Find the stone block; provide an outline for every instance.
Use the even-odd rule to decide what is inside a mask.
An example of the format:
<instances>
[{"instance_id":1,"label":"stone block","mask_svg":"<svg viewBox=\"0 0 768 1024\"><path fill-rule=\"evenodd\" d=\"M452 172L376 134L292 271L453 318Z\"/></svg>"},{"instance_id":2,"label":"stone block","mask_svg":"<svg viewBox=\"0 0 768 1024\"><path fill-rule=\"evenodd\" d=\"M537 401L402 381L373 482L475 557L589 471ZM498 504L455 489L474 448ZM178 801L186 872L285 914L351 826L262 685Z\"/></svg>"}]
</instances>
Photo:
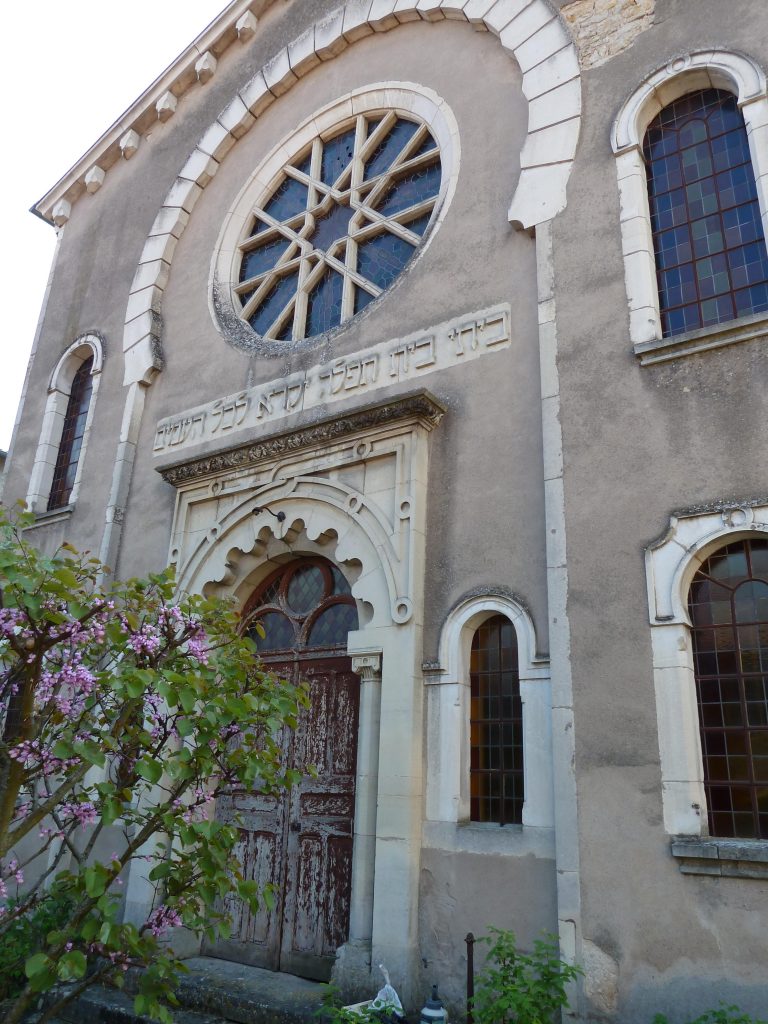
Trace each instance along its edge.
<instances>
[{"instance_id":1,"label":"stone block","mask_svg":"<svg viewBox=\"0 0 768 1024\"><path fill-rule=\"evenodd\" d=\"M207 153L220 162L234 145L236 141L229 131L216 120L206 131L197 144L197 149Z\"/></svg>"},{"instance_id":2,"label":"stone block","mask_svg":"<svg viewBox=\"0 0 768 1024\"><path fill-rule=\"evenodd\" d=\"M125 159L129 159L137 152L141 139L139 133L130 128L119 140L119 146L122 155Z\"/></svg>"},{"instance_id":3,"label":"stone block","mask_svg":"<svg viewBox=\"0 0 768 1024\"><path fill-rule=\"evenodd\" d=\"M266 84L274 96L279 96L287 92L298 79L291 69L287 48L283 49L263 67L263 73Z\"/></svg>"},{"instance_id":4,"label":"stone block","mask_svg":"<svg viewBox=\"0 0 768 1024\"><path fill-rule=\"evenodd\" d=\"M255 117L240 96L236 94L235 96L219 115L218 122L236 139L244 136L255 122Z\"/></svg>"},{"instance_id":5,"label":"stone block","mask_svg":"<svg viewBox=\"0 0 768 1024\"><path fill-rule=\"evenodd\" d=\"M100 166L94 165L85 173L84 180L86 190L89 194L93 194L100 189L105 179L106 173Z\"/></svg>"},{"instance_id":6,"label":"stone block","mask_svg":"<svg viewBox=\"0 0 768 1024\"><path fill-rule=\"evenodd\" d=\"M188 179L178 177L165 199L164 205L169 206L181 206L186 212L191 213L194 206L202 191L201 187Z\"/></svg>"},{"instance_id":7,"label":"stone block","mask_svg":"<svg viewBox=\"0 0 768 1024\"><path fill-rule=\"evenodd\" d=\"M521 17L510 24L501 35L501 40L504 46L509 46L514 50L515 58L524 73L567 45L568 39L564 29L557 19L551 19L543 22L531 35L527 34L531 24L529 19ZM524 32L526 38L518 42Z\"/></svg>"},{"instance_id":8,"label":"stone block","mask_svg":"<svg viewBox=\"0 0 768 1024\"><path fill-rule=\"evenodd\" d=\"M399 24L398 19L394 16L395 0L372 0L368 18L371 25L375 31L387 31Z\"/></svg>"},{"instance_id":9,"label":"stone block","mask_svg":"<svg viewBox=\"0 0 768 1024\"><path fill-rule=\"evenodd\" d=\"M348 0L345 6L342 27L342 32L346 40L351 43L370 34L374 31L369 23L368 18L371 0Z\"/></svg>"},{"instance_id":10,"label":"stone block","mask_svg":"<svg viewBox=\"0 0 768 1024\"><path fill-rule=\"evenodd\" d=\"M198 80L203 84L209 81L215 74L218 62L216 58L211 51L205 51L198 59L195 63L194 67Z\"/></svg>"},{"instance_id":11,"label":"stone block","mask_svg":"<svg viewBox=\"0 0 768 1024\"><path fill-rule=\"evenodd\" d=\"M177 97L171 91L167 91L156 101L156 109L159 120L164 122L171 118L175 112L178 104Z\"/></svg>"},{"instance_id":12,"label":"stone block","mask_svg":"<svg viewBox=\"0 0 768 1024\"><path fill-rule=\"evenodd\" d=\"M189 214L180 207L167 207L163 206L157 215L149 232L149 236L165 235L171 235L176 238L180 237L189 220Z\"/></svg>"},{"instance_id":13,"label":"stone block","mask_svg":"<svg viewBox=\"0 0 768 1024\"><path fill-rule=\"evenodd\" d=\"M255 35L257 26L258 20L252 12L246 11L236 22L235 26L240 42L244 43L251 39Z\"/></svg>"},{"instance_id":14,"label":"stone block","mask_svg":"<svg viewBox=\"0 0 768 1024\"><path fill-rule=\"evenodd\" d=\"M322 60L332 59L344 50L348 44L343 32L344 11L342 9L337 11L329 17L315 26L315 47L318 57Z\"/></svg>"},{"instance_id":15,"label":"stone block","mask_svg":"<svg viewBox=\"0 0 768 1024\"><path fill-rule=\"evenodd\" d=\"M219 165L210 155L197 148L190 156L179 173L179 177L192 181L204 188L215 174Z\"/></svg>"},{"instance_id":16,"label":"stone block","mask_svg":"<svg viewBox=\"0 0 768 1024\"><path fill-rule=\"evenodd\" d=\"M259 71L239 93L243 101L254 117L258 117L275 100L275 94L271 92L265 80L263 73Z\"/></svg>"},{"instance_id":17,"label":"stone block","mask_svg":"<svg viewBox=\"0 0 768 1024\"><path fill-rule=\"evenodd\" d=\"M289 64L294 74L299 78L321 62L315 51L315 28L313 26L296 38L288 47Z\"/></svg>"}]
</instances>

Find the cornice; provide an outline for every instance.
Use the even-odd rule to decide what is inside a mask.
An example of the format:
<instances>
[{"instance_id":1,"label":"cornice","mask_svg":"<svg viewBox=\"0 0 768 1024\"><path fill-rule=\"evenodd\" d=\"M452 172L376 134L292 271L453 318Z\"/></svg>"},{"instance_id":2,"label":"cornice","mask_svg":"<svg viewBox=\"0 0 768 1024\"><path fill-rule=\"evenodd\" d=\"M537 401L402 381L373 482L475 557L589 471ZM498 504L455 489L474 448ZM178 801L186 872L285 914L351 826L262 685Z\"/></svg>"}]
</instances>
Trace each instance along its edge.
<instances>
[{"instance_id":1,"label":"cornice","mask_svg":"<svg viewBox=\"0 0 768 1024\"><path fill-rule=\"evenodd\" d=\"M413 419L429 431L438 425L447 408L427 390L421 390L392 400L339 416L333 416L307 426L266 436L255 443L251 442L219 451L214 454L189 460L158 470L166 481L176 487L226 471L240 470L269 459L302 449L327 445L349 436L357 435L401 421Z\"/></svg>"},{"instance_id":2,"label":"cornice","mask_svg":"<svg viewBox=\"0 0 768 1024\"><path fill-rule=\"evenodd\" d=\"M142 137L153 124L170 116L177 101L200 81L205 81L211 76L197 71L196 65L207 53L214 58L212 66L234 43L247 41L254 35L252 26L260 15L278 0L233 0L224 9L106 131L88 150L30 210L50 224L58 223L56 209L61 204L73 205L86 191L95 192L103 181L104 173L120 159L132 156ZM121 148L121 141L129 132L136 132L137 139L131 147ZM238 29L238 24L251 13L255 21ZM163 100L168 94L175 99L163 107Z\"/></svg>"}]
</instances>

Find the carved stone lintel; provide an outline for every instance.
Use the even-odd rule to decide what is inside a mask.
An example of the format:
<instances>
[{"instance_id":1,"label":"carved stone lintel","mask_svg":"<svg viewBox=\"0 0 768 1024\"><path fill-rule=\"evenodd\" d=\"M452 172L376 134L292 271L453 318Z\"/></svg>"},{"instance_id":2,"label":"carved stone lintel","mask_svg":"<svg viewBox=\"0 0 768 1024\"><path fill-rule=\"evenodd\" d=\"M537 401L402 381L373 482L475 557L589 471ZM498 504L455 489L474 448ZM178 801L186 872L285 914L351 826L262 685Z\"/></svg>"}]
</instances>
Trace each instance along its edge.
<instances>
[{"instance_id":1,"label":"carved stone lintel","mask_svg":"<svg viewBox=\"0 0 768 1024\"><path fill-rule=\"evenodd\" d=\"M376 682L381 683L381 653L366 653L368 654L352 654L352 671L360 676L363 683Z\"/></svg>"},{"instance_id":2,"label":"carved stone lintel","mask_svg":"<svg viewBox=\"0 0 768 1024\"><path fill-rule=\"evenodd\" d=\"M431 430L439 423L446 410L445 406L426 390L420 390L392 401L372 406L341 416L333 416L309 426L267 437L258 442L240 446L160 470L163 477L167 482L177 487L185 483L228 470L242 469L264 460L309 447L327 445L341 438L409 418L418 418L426 429Z\"/></svg>"}]
</instances>

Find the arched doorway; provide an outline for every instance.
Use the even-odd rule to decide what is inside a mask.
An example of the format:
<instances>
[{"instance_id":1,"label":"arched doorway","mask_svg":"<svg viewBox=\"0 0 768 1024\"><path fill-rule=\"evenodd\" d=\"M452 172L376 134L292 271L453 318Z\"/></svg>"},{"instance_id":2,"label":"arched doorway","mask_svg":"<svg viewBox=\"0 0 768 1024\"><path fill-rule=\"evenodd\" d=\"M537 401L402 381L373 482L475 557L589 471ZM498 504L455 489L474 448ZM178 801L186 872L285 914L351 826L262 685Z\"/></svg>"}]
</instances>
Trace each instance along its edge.
<instances>
[{"instance_id":1,"label":"arched doorway","mask_svg":"<svg viewBox=\"0 0 768 1024\"><path fill-rule=\"evenodd\" d=\"M335 566L323 558L301 558L286 564L266 579L246 604L244 619L268 668L283 677L310 683L310 706L302 714L295 733L287 731L284 740L286 764L316 766L317 778L306 778L281 798L253 793L233 793L217 800L217 816L226 822L240 817L241 841L240 853L246 878L275 885L274 907L253 914L242 903L232 906L232 935L205 948L207 954L320 980L329 980L337 948L348 940L349 926L359 699L359 680L346 653L348 631L358 628L357 611L347 580ZM265 638L259 637L254 627L258 621L265 628Z\"/></svg>"}]
</instances>

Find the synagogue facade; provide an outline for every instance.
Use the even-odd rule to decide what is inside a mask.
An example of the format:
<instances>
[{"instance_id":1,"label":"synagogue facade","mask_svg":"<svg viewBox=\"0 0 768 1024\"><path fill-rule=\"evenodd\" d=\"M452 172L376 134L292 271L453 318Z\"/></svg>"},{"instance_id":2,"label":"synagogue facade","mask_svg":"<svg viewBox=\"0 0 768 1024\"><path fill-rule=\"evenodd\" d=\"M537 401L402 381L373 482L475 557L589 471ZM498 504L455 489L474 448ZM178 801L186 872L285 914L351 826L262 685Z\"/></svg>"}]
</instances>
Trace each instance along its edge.
<instances>
[{"instance_id":1,"label":"synagogue facade","mask_svg":"<svg viewBox=\"0 0 768 1024\"><path fill-rule=\"evenodd\" d=\"M122 579L174 564L181 590L234 597L274 671L310 682L311 706L285 753L319 770L281 801L254 793L220 799L215 814L240 824L247 875L277 885L276 906L256 916L235 905L231 937L201 948L205 955L337 983L350 995L375 991L382 961L407 1003L418 1006L434 981L456 1015L463 1011L467 932L510 927L524 948L548 931L585 974L572 993L574 1021L648 1024L659 1011L680 1024L726 1000L765 1016L768 891L768 152L768 9L744 0L234 0L35 207L59 238L5 475L3 501L26 500L38 517L29 539L50 550L65 540L97 554ZM142 865L126 881L124 915L143 922L153 895Z\"/></svg>"}]
</instances>

